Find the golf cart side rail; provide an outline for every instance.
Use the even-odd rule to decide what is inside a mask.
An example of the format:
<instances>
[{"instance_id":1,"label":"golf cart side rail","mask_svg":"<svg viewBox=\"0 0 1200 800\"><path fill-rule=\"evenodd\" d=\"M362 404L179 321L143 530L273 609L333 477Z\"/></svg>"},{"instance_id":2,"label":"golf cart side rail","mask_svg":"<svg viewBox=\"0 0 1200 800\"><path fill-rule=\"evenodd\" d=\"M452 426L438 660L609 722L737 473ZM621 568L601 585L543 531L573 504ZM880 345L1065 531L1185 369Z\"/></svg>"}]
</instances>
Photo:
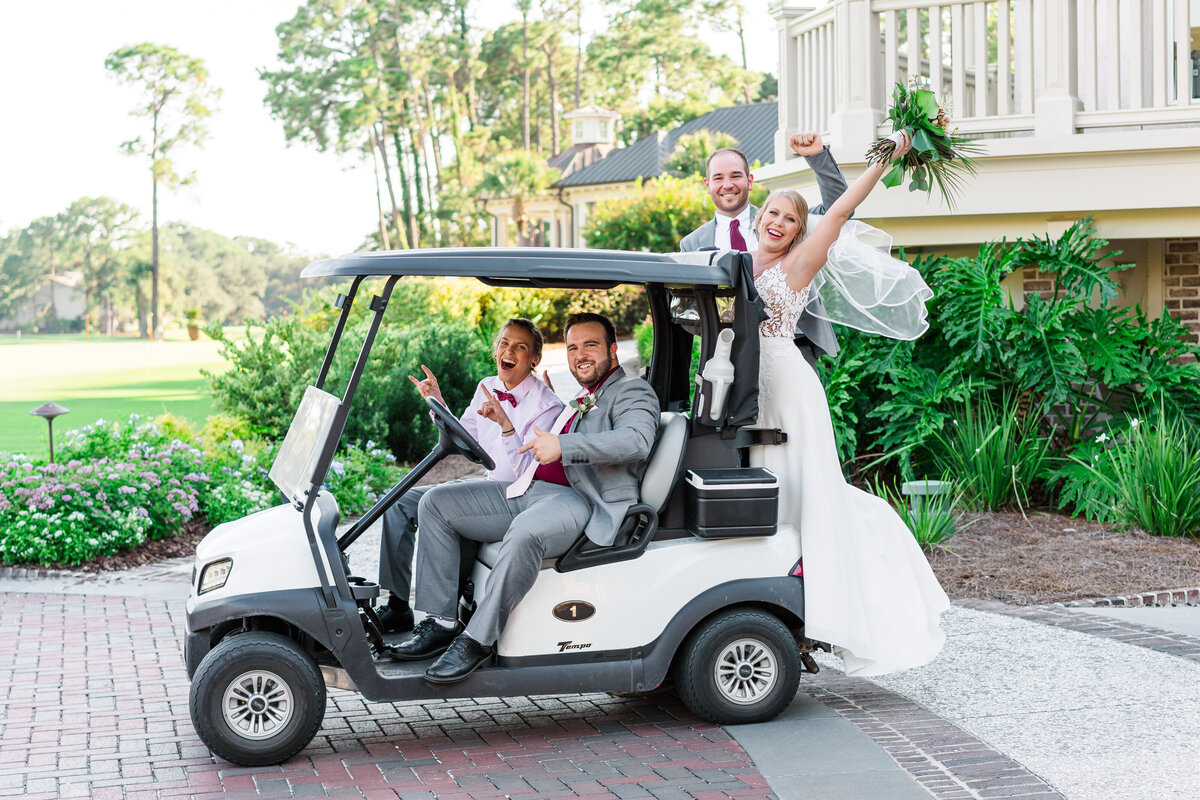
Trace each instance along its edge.
<instances>
[{"instance_id":1,"label":"golf cart side rail","mask_svg":"<svg viewBox=\"0 0 1200 800\"><path fill-rule=\"evenodd\" d=\"M301 273L303 278L413 275L471 277L487 283L494 282L510 285L551 286L674 283L720 286L732 285L728 261L718 259L720 251L693 253L661 254L605 250L533 248L439 248L402 251L363 252L312 261Z\"/></svg>"}]
</instances>

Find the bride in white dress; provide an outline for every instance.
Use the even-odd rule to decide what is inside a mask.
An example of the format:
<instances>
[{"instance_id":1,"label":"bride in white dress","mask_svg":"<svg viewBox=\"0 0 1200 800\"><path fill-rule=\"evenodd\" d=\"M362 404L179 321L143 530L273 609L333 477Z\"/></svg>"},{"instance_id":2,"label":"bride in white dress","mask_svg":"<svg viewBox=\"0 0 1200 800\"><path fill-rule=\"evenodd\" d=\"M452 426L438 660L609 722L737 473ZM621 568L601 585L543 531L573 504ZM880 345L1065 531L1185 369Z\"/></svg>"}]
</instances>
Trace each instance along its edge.
<instances>
[{"instance_id":1,"label":"bride in white dress","mask_svg":"<svg viewBox=\"0 0 1200 800\"><path fill-rule=\"evenodd\" d=\"M770 196L755 220L760 249L753 254L756 285L770 317L760 325L759 425L786 431L788 444L753 449L751 463L771 469L780 479L779 519L797 525L801 533L805 590L805 636L833 644L849 675L876 675L920 666L935 657L946 640L938 617L950 604L914 537L887 502L846 483L841 472L827 400L817 375L792 342L796 323L812 292L828 283L823 296L834 320L899 338L914 338L925 330L924 303L931 294L915 270L878 248L880 232L861 223L846 224L849 216L879 181L884 170L871 166L848 189L805 240L807 207L796 192L778 191ZM907 137L899 136L898 155L908 150Z\"/></svg>"}]
</instances>

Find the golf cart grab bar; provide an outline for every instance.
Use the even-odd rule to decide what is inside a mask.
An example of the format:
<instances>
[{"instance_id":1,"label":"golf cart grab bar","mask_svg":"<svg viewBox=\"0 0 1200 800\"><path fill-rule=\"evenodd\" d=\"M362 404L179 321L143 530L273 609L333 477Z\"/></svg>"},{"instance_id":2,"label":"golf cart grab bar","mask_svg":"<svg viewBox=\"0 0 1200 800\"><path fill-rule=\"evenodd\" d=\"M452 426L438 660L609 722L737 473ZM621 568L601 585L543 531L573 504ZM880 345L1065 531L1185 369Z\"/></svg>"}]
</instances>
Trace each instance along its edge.
<instances>
[{"instance_id":1,"label":"golf cart grab bar","mask_svg":"<svg viewBox=\"0 0 1200 800\"><path fill-rule=\"evenodd\" d=\"M318 389L322 388L332 364L334 355L343 332L358 289L365 276L358 276L353 281L347 294L343 295L339 294L334 305L340 309L340 314L333 334L315 384Z\"/></svg>"},{"instance_id":2,"label":"golf cart grab bar","mask_svg":"<svg viewBox=\"0 0 1200 800\"><path fill-rule=\"evenodd\" d=\"M656 534L659 520L657 511L648 504L639 503L631 506L626 514L623 526L633 520L634 525L629 534L630 540L622 545L601 546L593 544L585 534L581 534L566 552L556 562L554 567L557 572L564 573L602 564L613 563L635 559L643 553Z\"/></svg>"}]
</instances>

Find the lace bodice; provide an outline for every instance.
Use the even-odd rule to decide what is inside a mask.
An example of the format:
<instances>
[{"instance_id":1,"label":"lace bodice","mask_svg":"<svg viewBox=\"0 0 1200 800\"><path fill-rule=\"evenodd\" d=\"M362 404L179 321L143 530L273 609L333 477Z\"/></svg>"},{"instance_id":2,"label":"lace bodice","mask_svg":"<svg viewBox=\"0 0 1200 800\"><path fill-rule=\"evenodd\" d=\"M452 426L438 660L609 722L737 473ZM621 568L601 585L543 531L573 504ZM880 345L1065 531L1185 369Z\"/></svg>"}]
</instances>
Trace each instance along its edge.
<instances>
[{"instance_id":1,"label":"lace bodice","mask_svg":"<svg viewBox=\"0 0 1200 800\"><path fill-rule=\"evenodd\" d=\"M809 300L811 285L806 286L798 292L791 289L787 284L783 271L776 265L765 270L754 280L769 317L760 324L760 336L793 339L798 321Z\"/></svg>"}]
</instances>

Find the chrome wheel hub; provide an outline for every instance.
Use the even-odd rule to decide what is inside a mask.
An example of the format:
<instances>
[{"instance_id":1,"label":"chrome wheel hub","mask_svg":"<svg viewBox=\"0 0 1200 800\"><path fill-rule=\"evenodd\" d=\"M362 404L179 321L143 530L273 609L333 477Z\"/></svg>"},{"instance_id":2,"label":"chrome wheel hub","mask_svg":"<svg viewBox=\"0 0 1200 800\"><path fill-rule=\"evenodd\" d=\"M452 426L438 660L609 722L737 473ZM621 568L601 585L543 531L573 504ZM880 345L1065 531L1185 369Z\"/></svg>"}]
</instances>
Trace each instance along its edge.
<instances>
[{"instance_id":1,"label":"chrome wheel hub","mask_svg":"<svg viewBox=\"0 0 1200 800\"><path fill-rule=\"evenodd\" d=\"M721 651L714 666L714 676L718 690L725 699L740 705L749 705L763 700L774 687L778 679L778 665L774 653L759 640L746 638L732 642Z\"/></svg>"},{"instance_id":2,"label":"chrome wheel hub","mask_svg":"<svg viewBox=\"0 0 1200 800\"><path fill-rule=\"evenodd\" d=\"M247 739L262 740L278 735L287 725L294 713L294 699L291 689L279 676L269 671L256 670L241 674L230 683L223 696L222 709L225 721L234 732Z\"/></svg>"}]
</instances>

